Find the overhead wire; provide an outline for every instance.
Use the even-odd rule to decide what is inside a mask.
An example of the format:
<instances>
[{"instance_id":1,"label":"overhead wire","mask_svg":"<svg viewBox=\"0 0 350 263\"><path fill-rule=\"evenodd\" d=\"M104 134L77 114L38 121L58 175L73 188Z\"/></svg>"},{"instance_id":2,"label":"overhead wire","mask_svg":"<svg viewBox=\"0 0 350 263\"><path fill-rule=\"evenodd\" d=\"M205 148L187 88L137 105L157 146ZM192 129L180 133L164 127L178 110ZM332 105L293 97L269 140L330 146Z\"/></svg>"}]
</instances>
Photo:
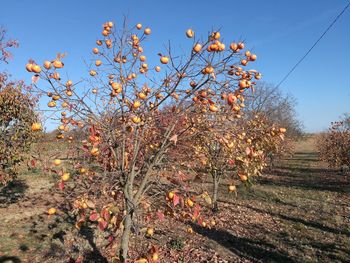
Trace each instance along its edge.
<instances>
[{"instance_id":1,"label":"overhead wire","mask_svg":"<svg viewBox=\"0 0 350 263\"><path fill-rule=\"evenodd\" d=\"M298 61L288 72L281 80L277 85L275 88L276 89L280 87L280 86L291 74L301 63L315 47L320 41L334 25L338 20L350 6L350 0L348 3L336 17L326 29L322 34L316 41L308 50Z\"/></svg>"}]
</instances>

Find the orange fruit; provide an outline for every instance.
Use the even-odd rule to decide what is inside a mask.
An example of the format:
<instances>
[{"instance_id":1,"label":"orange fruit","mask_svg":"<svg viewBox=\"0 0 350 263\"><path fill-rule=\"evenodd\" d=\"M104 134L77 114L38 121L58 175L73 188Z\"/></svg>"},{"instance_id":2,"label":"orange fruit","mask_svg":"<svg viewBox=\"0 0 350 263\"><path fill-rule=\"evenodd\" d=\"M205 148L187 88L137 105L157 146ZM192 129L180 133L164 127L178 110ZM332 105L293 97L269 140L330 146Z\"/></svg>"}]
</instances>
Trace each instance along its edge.
<instances>
[{"instance_id":1,"label":"orange fruit","mask_svg":"<svg viewBox=\"0 0 350 263\"><path fill-rule=\"evenodd\" d=\"M168 194L168 198L171 199L173 199L174 195L174 192L169 192Z\"/></svg>"},{"instance_id":2,"label":"orange fruit","mask_svg":"<svg viewBox=\"0 0 350 263\"><path fill-rule=\"evenodd\" d=\"M135 102L134 100L133 107L135 109L136 109L140 107L141 105L140 101L136 100Z\"/></svg>"},{"instance_id":3,"label":"orange fruit","mask_svg":"<svg viewBox=\"0 0 350 263\"><path fill-rule=\"evenodd\" d=\"M55 101L51 101L48 103L48 107L52 107L51 108L56 106L56 102Z\"/></svg>"},{"instance_id":4,"label":"orange fruit","mask_svg":"<svg viewBox=\"0 0 350 263\"><path fill-rule=\"evenodd\" d=\"M141 118L137 116L134 116L130 119L136 124L137 124L141 122Z\"/></svg>"},{"instance_id":5,"label":"orange fruit","mask_svg":"<svg viewBox=\"0 0 350 263\"><path fill-rule=\"evenodd\" d=\"M49 61L45 61L44 64L44 68L47 69L47 70L51 68L51 62Z\"/></svg>"},{"instance_id":6,"label":"orange fruit","mask_svg":"<svg viewBox=\"0 0 350 263\"><path fill-rule=\"evenodd\" d=\"M195 204L194 203L189 197L186 202L189 207L191 207Z\"/></svg>"},{"instance_id":7,"label":"orange fruit","mask_svg":"<svg viewBox=\"0 0 350 263\"><path fill-rule=\"evenodd\" d=\"M186 36L189 38L193 38L194 36L194 31L192 29L188 29L186 32Z\"/></svg>"},{"instance_id":8,"label":"orange fruit","mask_svg":"<svg viewBox=\"0 0 350 263\"><path fill-rule=\"evenodd\" d=\"M213 112L217 112L219 110L218 107L213 104L212 103L209 107L209 110Z\"/></svg>"},{"instance_id":9,"label":"orange fruit","mask_svg":"<svg viewBox=\"0 0 350 263\"><path fill-rule=\"evenodd\" d=\"M53 215L57 212L55 208L51 208L46 212L50 215Z\"/></svg>"},{"instance_id":10,"label":"orange fruit","mask_svg":"<svg viewBox=\"0 0 350 263\"><path fill-rule=\"evenodd\" d=\"M68 181L70 178L70 173L66 172L67 173L63 173L63 175L61 177L62 181Z\"/></svg>"},{"instance_id":11,"label":"orange fruit","mask_svg":"<svg viewBox=\"0 0 350 263\"><path fill-rule=\"evenodd\" d=\"M32 70L33 64L31 63L27 63L26 65L26 69L28 72L32 72Z\"/></svg>"},{"instance_id":12,"label":"orange fruit","mask_svg":"<svg viewBox=\"0 0 350 263\"><path fill-rule=\"evenodd\" d=\"M197 53L201 51L202 47L202 45L198 43L194 45L196 46L193 47L193 51Z\"/></svg>"},{"instance_id":13,"label":"orange fruit","mask_svg":"<svg viewBox=\"0 0 350 263\"><path fill-rule=\"evenodd\" d=\"M96 66L100 66L102 63L102 61L100 60L96 60L95 63Z\"/></svg>"},{"instance_id":14,"label":"orange fruit","mask_svg":"<svg viewBox=\"0 0 350 263\"><path fill-rule=\"evenodd\" d=\"M54 60L53 65L55 68L63 68L64 64L59 60Z\"/></svg>"},{"instance_id":15,"label":"orange fruit","mask_svg":"<svg viewBox=\"0 0 350 263\"><path fill-rule=\"evenodd\" d=\"M37 74L41 72L41 67L38 65L34 65L32 66L32 70L34 73L38 73Z\"/></svg>"},{"instance_id":16,"label":"orange fruit","mask_svg":"<svg viewBox=\"0 0 350 263\"><path fill-rule=\"evenodd\" d=\"M138 97L143 100L147 98L147 95L145 93L141 92L139 94L138 92Z\"/></svg>"},{"instance_id":17,"label":"orange fruit","mask_svg":"<svg viewBox=\"0 0 350 263\"><path fill-rule=\"evenodd\" d=\"M40 131L42 128L41 124L39 123L33 123L31 127L32 131Z\"/></svg>"},{"instance_id":18,"label":"orange fruit","mask_svg":"<svg viewBox=\"0 0 350 263\"><path fill-rule=\"evenodd\" d=\"M236 191L236 186L234 185L229 185L229 187L228 188L230 192Z\"/></svg>"},{"instance_id":19,"label":"orange fruit","mask_svg":"<svg viewBox=\"0 0 350 263\"><path fill-rule=\"evenodd\" d=\"M145 36L146 35L150 35L151 33L151 29L150 28L146 28L144 31Z\"/></svg>"},{"instance_id":20,"label":"orange fruit","mask_svg":"<svg viewBox=\"0 0 350 263\"><path fill-rule=\"evenodd\" d=\"M99 149L95 147L93 147L90 152L93 156L95 156L99 155Z\"/></svg>"},{"instance_id":21,"label":"orange fruit","mask_svg":"<svg viewBox=\"0 0 350 263\"><path fill-rule=\"evenodd\" d=\"M148 229L147 227L146 235L150 237L154 235L154 229L150 227Z\"/></svg>"},{"instance_id":22,"label":"orange fruit","mask_svg":"<svg viewBox=\"0 0 350 263\"><path fill-rule=\"evenodd\" d=\"M160 60L162 64L167 64L169 62L169 58L166 56L161 56Z\"/></svg>"},{"instance_id":23,"label":"orange fruit","mask_svg":"<svg viewBox=\"0 0 350 263\"><path fill-rule=\"evenodd\" d=\"M62 163L60 159L55 159L53 162L54 165L57 166L58 166Z\"/></svg>"},{"instance_id":24,"label":"orange fruit","mask_svg":"<svg viewBox=\"0 0 350 263\"><path fill-rule=\"evenodd\" d=\"M221 36L220 32L216 31L218 32L213 32L212 35L213 39L214 39L218 40Z\"/></svg>"}]
</instances>

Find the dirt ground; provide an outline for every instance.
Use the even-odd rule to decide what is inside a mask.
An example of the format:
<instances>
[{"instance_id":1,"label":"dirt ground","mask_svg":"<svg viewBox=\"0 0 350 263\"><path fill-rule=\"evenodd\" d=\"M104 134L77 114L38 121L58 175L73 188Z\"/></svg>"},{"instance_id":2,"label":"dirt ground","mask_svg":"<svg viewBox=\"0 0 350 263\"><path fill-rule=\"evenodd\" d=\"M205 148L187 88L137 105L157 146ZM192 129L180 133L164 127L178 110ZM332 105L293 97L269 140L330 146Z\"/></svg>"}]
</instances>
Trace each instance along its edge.
<instances>
[{"instance_id":1,"label":"dirt ground","mask_svg":"<svg viewBox=\"0 0 350 263\"><path fill-rule=\"evenodd\" d=\"M268 171L251 188L239 187L237 195L227 193L227 185L222 185L219 195L219 212L211 215L218 223L211 229L184 223L175 223L166 220L157 226L154 238L147 242L158 244L160 248L160 262L350 262L350 173L341 174L336 170L326 168L325 164L319 162L315 150L314 136L310 136L301 142L297 143L293 157L284 160ZM65 262L61 256L65 249L60 246L60 231L55 229L60 219L48 219L46 212L54 198L51 194L52 178L35 170L21 174L16 182L0 191L0 262ZM101 254L86 262L107 262ZM190 225L195 232L191 235L185 231Z\"/></svg>"}]
</instances>

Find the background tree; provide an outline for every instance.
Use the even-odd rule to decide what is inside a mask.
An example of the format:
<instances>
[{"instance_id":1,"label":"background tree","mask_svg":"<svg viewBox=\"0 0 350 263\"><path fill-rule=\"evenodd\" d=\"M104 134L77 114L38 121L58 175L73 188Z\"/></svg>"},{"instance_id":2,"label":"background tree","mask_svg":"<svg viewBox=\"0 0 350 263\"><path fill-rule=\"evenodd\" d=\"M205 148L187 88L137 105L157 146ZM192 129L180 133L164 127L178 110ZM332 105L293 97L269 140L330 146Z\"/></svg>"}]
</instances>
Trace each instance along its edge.
<instances>
[{"instance_id":1,"label":"background tree","mask_svg":"<svg viewBox=\"0 0 350 263\"><path fill-rule=\"evenodd\" d=\"M25 86L23 81L8 81L9 75L4 71L0 73L0 183L5 184L13 179L17 172L18 166L23 159L24 155L30 148L35 139L35 135L32 131L41 129L40 125L37 121L37 116L34 110L35 108L35 100L28 91L29 91L29 87ZM12 55L9 49L18 46L18 42L14 40L8 40L6 37L6 31L2 28L0 28L0 64L7 63L12 56Z\"/></svg>"},{"instance_id":2,"label":"background tree","mask_svg":"<svg viewBox=\"0 0 350 263\"><path fill-rule=\"evenodd\" d=\"M330 167L335 168L340 168L343 170L344 166L350 167L350 127L349 123L350 123L348 115L345 115L343 120L331 123L331 126L328 131L320 134L317 139L317 146L319 153L320 159L326 162Z\"/></svg>"},{"instance_id":3,"label":"background tree","mask_svg":"<svg viewBox=\"0 0 350 263\"><path fill-rule=\"evenodd\" d=\"M264 114L270 122L287 129L288 137L299 138L302 134L302 130L303 128L302 123L298 120L297 115L295 108L297 104L296 99L292 95L288 94L287 95L283 94L281 90L273 85L265 82L260 82L256 86L255 90L247 95L247 100L245 104L245 112L252 116L258 113Z\"/></svg>"}]
</instances>

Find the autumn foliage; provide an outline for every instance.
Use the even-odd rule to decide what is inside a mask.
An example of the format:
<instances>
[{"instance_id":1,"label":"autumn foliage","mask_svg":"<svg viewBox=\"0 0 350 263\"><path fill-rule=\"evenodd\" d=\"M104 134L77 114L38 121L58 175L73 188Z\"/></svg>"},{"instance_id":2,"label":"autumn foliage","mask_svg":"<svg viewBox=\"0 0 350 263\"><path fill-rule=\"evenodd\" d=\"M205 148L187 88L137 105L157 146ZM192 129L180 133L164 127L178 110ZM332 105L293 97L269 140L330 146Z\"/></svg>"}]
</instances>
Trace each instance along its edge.
<instances>
[{"instance_id":1,"label":"autumn foliage","mask_svg":"<svg viewBox=\"0 0 350 263\"><path fill-rule=\"evenodd\" d=\"M326 162L330 167L335 168L341 168L344 166L350 167L350 121L349 116L343 120L332 123L328 131L320 134L317 141L317 145L319 153L320 159Z\"/></svg>"},{"instance_id":2,"label":"autumn foliage","mask_svg":"<svg viewBox=\"0 0 350 263\"><path fill-rule=\"evenodd\" d=\"M18 171L19 166L24 159L25 155L29 150L32 143L35 141L36 135L32 128L33 124L42 126L37 121L37 115L35 111L35 99L29 91L29 87L26 86L23 81L9 81L9 74L5 72L0 72L0 184L6 184L14 179ZM0 62L8 63L8 61L12 56L12 55L9 49L18 46L17 41L7 39L5 30L0 27Z\"/></svg>"}]
</instances>

